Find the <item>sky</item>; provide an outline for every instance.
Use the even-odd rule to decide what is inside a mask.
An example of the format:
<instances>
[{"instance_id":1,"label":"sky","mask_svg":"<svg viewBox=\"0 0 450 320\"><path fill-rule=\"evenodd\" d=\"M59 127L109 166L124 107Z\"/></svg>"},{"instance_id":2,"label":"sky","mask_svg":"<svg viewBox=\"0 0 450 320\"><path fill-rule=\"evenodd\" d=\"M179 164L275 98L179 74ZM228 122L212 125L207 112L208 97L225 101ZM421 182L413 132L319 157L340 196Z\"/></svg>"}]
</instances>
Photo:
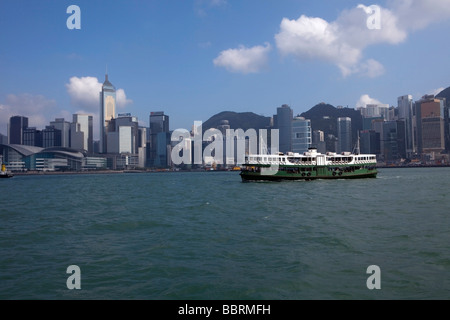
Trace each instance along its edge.
<instances>
[{"instance_id":1,"label":"sky","mask_svg":"<svg viewBox=\"0 0 450 320\"><path fill-rule=\"evenodd\" d=\"M0 133L6 134L9 118L14 115L28 116L30 125L42 129L57 117L71 121L73 113L88 113L94 116L94 138L98 137L99 92L107 71L110 81L117 89L118 113L130 113L138 118L141 125L148 126L150 111L163 111L170 116L170 129L191 128L195 121L204 121L222 111L251 112L271 117L281 105L288 103L297 115L322 102L353 108L374 102L397 106L397 97L409 94L416 100L450 86L450 0L388 0L379 2L342 0L118 0L111 1L95 0L0 0ZM79 20L74 11L66 9L73 4L79 7ZM78 21L80 29L67 28Z\"/></svg>"}]
</instances>

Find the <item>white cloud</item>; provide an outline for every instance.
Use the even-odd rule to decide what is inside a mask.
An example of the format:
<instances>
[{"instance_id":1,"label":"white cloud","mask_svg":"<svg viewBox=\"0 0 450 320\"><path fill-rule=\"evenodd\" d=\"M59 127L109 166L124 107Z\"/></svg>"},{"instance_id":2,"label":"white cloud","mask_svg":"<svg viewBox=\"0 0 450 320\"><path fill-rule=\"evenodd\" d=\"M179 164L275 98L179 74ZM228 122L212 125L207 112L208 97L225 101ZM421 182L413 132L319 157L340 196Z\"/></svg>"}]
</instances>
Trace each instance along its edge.
<instances>
[{"instance_id":1,"label":"white cloud","mask_svg":"<svg viewBox=\"0 0 450 320\"><path fill-rule=\"evenodd\" d=\"M376 99L372 98L367 94L363 94L357 102L355 107L357 108L361 107L365 108L368 104L383 104L383 103Z\"/></svg>"},{"instance_id":2,"label":"white cloud","mask_svg":"<svg viewBox=\"0 0 450 320\"><path fill-rule=\"evenodd\" d=\"M97 111L99 107L99 93L102 89L102 85L96 77L72 77L70 79L70 83L66 84L67 91L71 99L72 104L83 108L87 110L93 111Z\"/></svg>"},{"instance_id":3,"label":"white cloud","mask_svg":"<svg viewBox=\"0 0 450 320\"><path fill-rule=\"evenodd\" d=\"M405 30L417 30L425 28L430 24L439 22L448 19L450 15L450 0L389 0L388 5L397 16L400 26Z\"/></svg>"},{"instance_id":4,"label":"white cloud","mask_svg":"<svg viewBox=\"0 0 450 320\"><path fill-rule=\"evenodd\" d=\"M242 73L246 74L251 73L256 73L267 67L268 61L268 54L271 49L270 44L266 43L265 46L256 46L249 48L242 46L236 49L230 49L222 51L219 55L213 62L215 66L224 67L228 70L232 72Z\"/></svg>"},{"instance_id":5,"label":"white cloud","mask_svg":"<svg viewBox=\"0 0 450 320\"><path fill-rule=\"evenodd\" d=\"M116 97L117 107L120 108L124 108L129 104L133 103L133 101L129 99L127 99L125 92L123 89L119 89L117 90L116 91Z\"/></svg>"},{"instance_id":6,"label":"white cloud","mask_svg":"<svg viewBox=\"0 0 450 320\"><path fill-rule=\"evenodd\" d=\"M98 112L99 108L99 94L102 89L102 85L96 77L72 77L66 87L72 103L75 106L91 112ZM116 89L116 96L117 104L118 108L123 108L129 104L130 104L134 101L127 99L124 89Z\"/></svg>"},{"instance_id":7,"label":"white cloud","mask_svg":"<svg viewBox=\"0 0 450 320\"><path fill-rule=\"evenodd\" d=\"M370 77L375 77L384 73L384 68L381 63L373 59L363 60L363 50L369 46L381 43L398 44L406 39L406 33L398 27L397 17L389 10L381 8L382 28L378 30L372 30L367 27L367 20L368 16L365 11L366 6L360 5L359 7L343 11L335 21L331 22L315 17L302 16L296 20L282 19L279 33L275 35L276 46L283 56L292 56L301 60L319 60L334 64L341 70L342 75L346 77L352 74L358 74Z\"/></svg>"},{"instance_id":8,"label":"white cloud","mask_svg":"<svg viewBox=\"0 0 450 320\"><path fill-rule=\"evenodd\" d=\"M55 100L49 99L42 95L34 95L26 93L17 95L13 94L7 95L5 103L0 105L0 112L2 115L0 118L0 125L2 129L2 133L6 134L8 124L10 117L18 115L28 117L30 127L44 128L49 122L52 116L57 113L56 102Z\"/></svg>"}]
</instances>

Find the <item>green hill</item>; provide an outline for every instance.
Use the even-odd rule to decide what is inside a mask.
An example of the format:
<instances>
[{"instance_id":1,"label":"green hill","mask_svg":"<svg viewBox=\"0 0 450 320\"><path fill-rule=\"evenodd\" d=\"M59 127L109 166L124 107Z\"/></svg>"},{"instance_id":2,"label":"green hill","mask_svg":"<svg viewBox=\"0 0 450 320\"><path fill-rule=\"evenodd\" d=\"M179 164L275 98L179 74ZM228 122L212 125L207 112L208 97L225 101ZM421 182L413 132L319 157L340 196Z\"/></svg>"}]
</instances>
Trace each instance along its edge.
<instances>
[{"instance_id":1,"label":"green hill","mask_svg":"<svg viewBox=\"0 0 450 320\"><path fill-rule=\"evenodd\" d=\"M229 123L231 129L242 129L245 131L251 128L256 130L263 129L267 129L270 124L270 117L261 116L251 112L246 112L240 113L228 111L224 111L211 117L207 121L203 123L203 132L211 128L216 128L220 125L222 121L227 120Z\"/></svg>"},{"instance_id":2,"label":"green hill","mask_svg":"<svg viewBox=\"0 0 450 320\"><path fill-rule=\"evenodd\" d=\"M337 119L340 117L348 117L352 119L352 135L355 142L357 138L357 131L362 129L363 124L362 121L362 117L360 111L350 108L337 108L329 104L324 103L320 103L312 108L308 111L301 114L301 116L307 119L310 119L311 121L312 130L320 130L327 134L332 134L337 136Z\"/></svg>"}]
</instances>

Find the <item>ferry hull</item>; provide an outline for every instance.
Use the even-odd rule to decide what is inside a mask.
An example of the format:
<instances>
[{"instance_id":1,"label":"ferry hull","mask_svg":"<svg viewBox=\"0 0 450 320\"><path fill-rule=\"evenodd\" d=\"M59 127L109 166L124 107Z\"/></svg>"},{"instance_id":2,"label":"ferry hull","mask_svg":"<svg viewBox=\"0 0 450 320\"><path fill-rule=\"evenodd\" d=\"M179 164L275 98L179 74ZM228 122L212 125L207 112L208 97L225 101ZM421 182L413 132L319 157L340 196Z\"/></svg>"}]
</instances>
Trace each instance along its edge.
<instances>
[{"instance_id":1,"label":"ferry hull","mask_svg":"<svg viewBox=\"0 0 450 320\"><path fill-rule=\"evenodd\" d=\"M243 182L252 181L272 181L295 180L303 180L307 181L323 179L359 179L376 178L378 172L375 170L364 172L356 173L344 173L341 175L310 175L312 176L297 174L283 174L277 173L273 175L267 175L256 172L252 172L244 170L240 173Z\"/></svg>"}]
</instances>

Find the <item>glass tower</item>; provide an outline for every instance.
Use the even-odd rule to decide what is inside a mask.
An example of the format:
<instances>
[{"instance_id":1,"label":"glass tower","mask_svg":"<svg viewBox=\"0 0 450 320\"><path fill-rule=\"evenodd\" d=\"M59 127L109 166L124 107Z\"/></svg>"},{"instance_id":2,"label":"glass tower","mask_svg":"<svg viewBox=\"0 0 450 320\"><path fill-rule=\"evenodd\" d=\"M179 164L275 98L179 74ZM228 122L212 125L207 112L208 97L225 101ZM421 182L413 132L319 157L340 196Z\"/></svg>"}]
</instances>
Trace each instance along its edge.
<instances>
[{"instance_id":1,"label":"glass tower","mask_svg":"<svg viewBox=\"0 0 450 320\"><path fill-rule=\"evenodd\" d=\"M277 114L275 118L276 120L276 129L279 129L279 151L285 153L292 151L292 133L293 111L287 104L277 108Z\"/></svg>"},{"instance_id":2,"label":"glass tower","mask_svg":"<svg viewBox=\"0 0 450 320\"><path fill-rule=\"evenodd\" d=\"M298 116L293 119L292 124L292 152L297 153L303 154L303 153L308 151L311 146L312 142L311 125L311 121L299 116Z\"/></svg>"},{"instance_id":3,"label":"glass tower","mask_svg":"<svg viewBox=\"0 0 450 320\"><path fill-rule=\"evenodd\" d=\"M352 139L351 118L347 117L341 117L337 119L338 139L338 153L347 152L353 152Z\"/></svg>"},{"instance_id":4,"label":"glass tower","mask_svg":"<svg viewBox=\"0 0 450 320\"><path fill-rule=\"evenodd\" d=\"M116 106L116 90L114 86L109 82L108 77L108 73L105 76L105 82L103 83L102 90L100 93L100 136L99 153L107 153L107 138L108 127L111 120L115 118Z\"/></svg>"},{"instance_id":5,"label":"glass tower","mask_svg":"<svg viewBox=\"0 0 450 320\"><path fill-rule=\"evenodd\" d=\"M26 117L18 116L14 116L10 118L8 129L8 134L9 144L24 144L24 131L28 126L28 118Z\"/></svg>"}]
</instances>

